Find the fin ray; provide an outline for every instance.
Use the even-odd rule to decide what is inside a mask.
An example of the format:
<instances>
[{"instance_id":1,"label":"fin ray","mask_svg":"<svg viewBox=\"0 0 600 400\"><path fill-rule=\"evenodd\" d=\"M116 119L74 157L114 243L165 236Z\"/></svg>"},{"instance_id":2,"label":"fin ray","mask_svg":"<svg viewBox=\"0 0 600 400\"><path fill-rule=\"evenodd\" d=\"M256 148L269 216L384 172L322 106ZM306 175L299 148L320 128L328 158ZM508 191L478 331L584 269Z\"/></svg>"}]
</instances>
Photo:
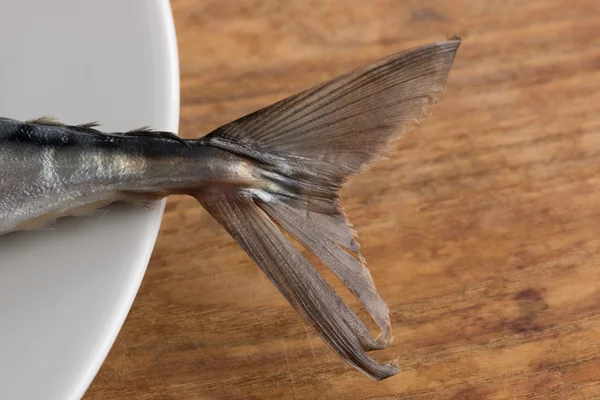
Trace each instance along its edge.
<instances>
[{"instance_id":1,"label":"fin ray","mask_svg":"<svg viewBox=\"0 0 600 400\"><path fill-rule=\"evenodd\" d=\"M268 215L257 206L252 198L239 198L232 200L223 196L218 199L198 199L204 207L229 233L258 265L283 295L303 318L341 358L371 377L380 380L396 374L399 370L395 362L381 364L368 356L364 351L382 347L370 336L367 329L351 310L347 307L327 282L285 237Z\"/></svg>"},{"instance_id":2,"label":"fin ray","mask_svg":"<svg viewBox=\"0 0 600 400\"><path fill-rule=\"evenodd\" d=\"M391 339L391 326L388 306L377 292L373 279L362 258L358 254L356 258L344 250L339 246L346 243L351 236L343 220L339 219L333 223L329 220L327 226L319 225L310 218L313 214L317 219L319 214L310 213L309 217L305 217L301 211L282 202L276 203L258 203L269 215L283 225L284 229L307 247L333 271L338 277L361 302L376 322L382 332L382 345L386 346ZM356 247L357 242L353 241Z\"/></svg>"},{"instance_id":3,"label":"fin ray","mask_svg":"<svg viewBox=\"0 0 600 400\"><path fill-rule=\"evenodd\" d=\"M386 147L389 141L410 130L427 114L428 107L440 98L460 40L451 40L423 46L395 54L366 67L360 68L322 84L282 100L221 127L206 136L207 141L219 139L223 141L243 143L266 152L283 153L321 160L333 167L333 171L346 176L348 168L356 171L361 169ZM325 146L329 152L323 151Z\"/></svg>"}]
</instances>

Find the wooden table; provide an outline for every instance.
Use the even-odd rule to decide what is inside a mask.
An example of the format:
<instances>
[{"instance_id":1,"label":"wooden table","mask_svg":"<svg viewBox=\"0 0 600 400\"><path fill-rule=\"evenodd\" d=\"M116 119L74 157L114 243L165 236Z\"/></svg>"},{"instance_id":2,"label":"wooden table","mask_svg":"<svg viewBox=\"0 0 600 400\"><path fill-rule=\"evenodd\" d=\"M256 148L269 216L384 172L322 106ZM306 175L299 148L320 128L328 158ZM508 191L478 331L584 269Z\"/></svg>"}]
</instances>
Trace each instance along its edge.
<instances>
[{"instance_id":1,"label":"wooden table","mask_svg":"<svg viewBox=\"0 0 600 400\"><path fill-rule=\"evenodd\" d=\"M459 34L463 40L442 101L434 108L434 115L400 142L390 159L350 182L344 190L345 209L360 235L363 251L382 296L390 303L396 342L376 358L400 357L401 374L381 382L372 381L339 360L303 322L250 259L192 198L170 198L152 261L128 319L86 399L577 399L600 398L600 2L596 0L459 0L309 0L173 0L181 67L181 136L193 137L305 88L396 51Z\"/></svg>"}]
</instances>

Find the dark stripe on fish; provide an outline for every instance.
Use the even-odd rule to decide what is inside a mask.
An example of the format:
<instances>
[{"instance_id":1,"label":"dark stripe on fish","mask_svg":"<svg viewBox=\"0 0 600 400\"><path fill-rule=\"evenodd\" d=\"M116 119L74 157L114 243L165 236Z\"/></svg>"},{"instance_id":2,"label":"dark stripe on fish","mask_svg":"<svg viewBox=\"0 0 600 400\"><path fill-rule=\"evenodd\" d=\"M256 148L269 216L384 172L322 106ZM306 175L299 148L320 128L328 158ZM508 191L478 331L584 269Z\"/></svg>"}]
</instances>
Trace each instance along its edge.
<instances>
[{"instance_id":1,"label":"dark stripe on fish","mask_svg":"<svg viewBox=\"0 0 600 400\"><path fill-rule=\"evenodd\" d=\"M91 148L113 149L134 154L141 153L150 157L158 157L172 155L174 150L183 155L192 151L189 142L170 132L154 131L145 128L124 132L114 132L108 133L99 131L93 128L96 124L75 125L71 126L57 123L37 123L44 120L36 120L24 122L0 117L0 142L41 146L48 146L61 148L75 146L79 146Z\"/></svg>"}]
</instances>

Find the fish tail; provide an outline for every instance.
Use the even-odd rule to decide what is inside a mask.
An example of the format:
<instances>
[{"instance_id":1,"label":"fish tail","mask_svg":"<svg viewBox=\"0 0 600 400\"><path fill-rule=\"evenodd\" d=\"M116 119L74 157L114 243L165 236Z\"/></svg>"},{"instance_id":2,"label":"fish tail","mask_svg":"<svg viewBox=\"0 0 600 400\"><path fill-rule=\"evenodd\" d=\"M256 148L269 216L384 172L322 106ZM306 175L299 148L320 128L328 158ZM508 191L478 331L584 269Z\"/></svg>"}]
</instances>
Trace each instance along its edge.
<instances>
[{"instance_id":1,"label":"fish tail","mask_svg":"<svg viewBox=\"0 0 600 400\"><path fill-rule=\"evenodd\" d=\"M340 191L345 182L353 175L363 171L387 150L389 143L411 129L427 115L430 106L440 97L460 43L460 39L452 39L401 52L297 94L223 126L203 138L204 143L249 159L255 169L259 184L239 187L234 194L224 192L219 196L196 196L201 204L231 235L259 266L301 316L341 358L370 377L381 380L399 372L397 361L379 362L367 355L368 351L382 348L390 344L393 338L388 306L378 293L371 275L361 254L357 238L340 206ZM374 338L365 325L343 301L330 285L286 237L286 233L302 244L332 270L365 307L382 332Z\"/></svg>"}]
</instances>

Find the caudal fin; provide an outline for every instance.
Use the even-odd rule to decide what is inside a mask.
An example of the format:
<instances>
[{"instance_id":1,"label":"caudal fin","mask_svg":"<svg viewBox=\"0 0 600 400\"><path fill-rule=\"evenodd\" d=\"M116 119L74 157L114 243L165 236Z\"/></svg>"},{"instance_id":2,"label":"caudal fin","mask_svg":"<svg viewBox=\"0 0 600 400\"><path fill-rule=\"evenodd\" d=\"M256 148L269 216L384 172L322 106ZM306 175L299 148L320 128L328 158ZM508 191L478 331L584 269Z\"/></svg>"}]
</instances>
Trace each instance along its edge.
<instances>
[{"instance_id":1,"label":"caudal fin","mask_svg":"<svg viewBox=\"0 0 600 400\"><path fill-rule=\"evenodd\" d=\"M252 160L263 184L258 187L240 187L233 196L230 192L198 199L209 212L232 236L258 265L303 318L339 356L359 370L376 380L395 375L399 370L395 362L379 363L364 352L384 347L391 342L391 326L388 307L377 291L370 273L360 253L356 237L339 205L339 191L350 176L364 170L384 152L391 141L410 130L427 115L428 107L440 97L460 43L457 39L426 45L396 54L280 101L219 128L202 139L205 144L214 146ZM362 303L381 329L381 334L374 339L365 326L309 262L286 238L283 232L291 234L330 268Z\"/></svg>"}]
</instances>

